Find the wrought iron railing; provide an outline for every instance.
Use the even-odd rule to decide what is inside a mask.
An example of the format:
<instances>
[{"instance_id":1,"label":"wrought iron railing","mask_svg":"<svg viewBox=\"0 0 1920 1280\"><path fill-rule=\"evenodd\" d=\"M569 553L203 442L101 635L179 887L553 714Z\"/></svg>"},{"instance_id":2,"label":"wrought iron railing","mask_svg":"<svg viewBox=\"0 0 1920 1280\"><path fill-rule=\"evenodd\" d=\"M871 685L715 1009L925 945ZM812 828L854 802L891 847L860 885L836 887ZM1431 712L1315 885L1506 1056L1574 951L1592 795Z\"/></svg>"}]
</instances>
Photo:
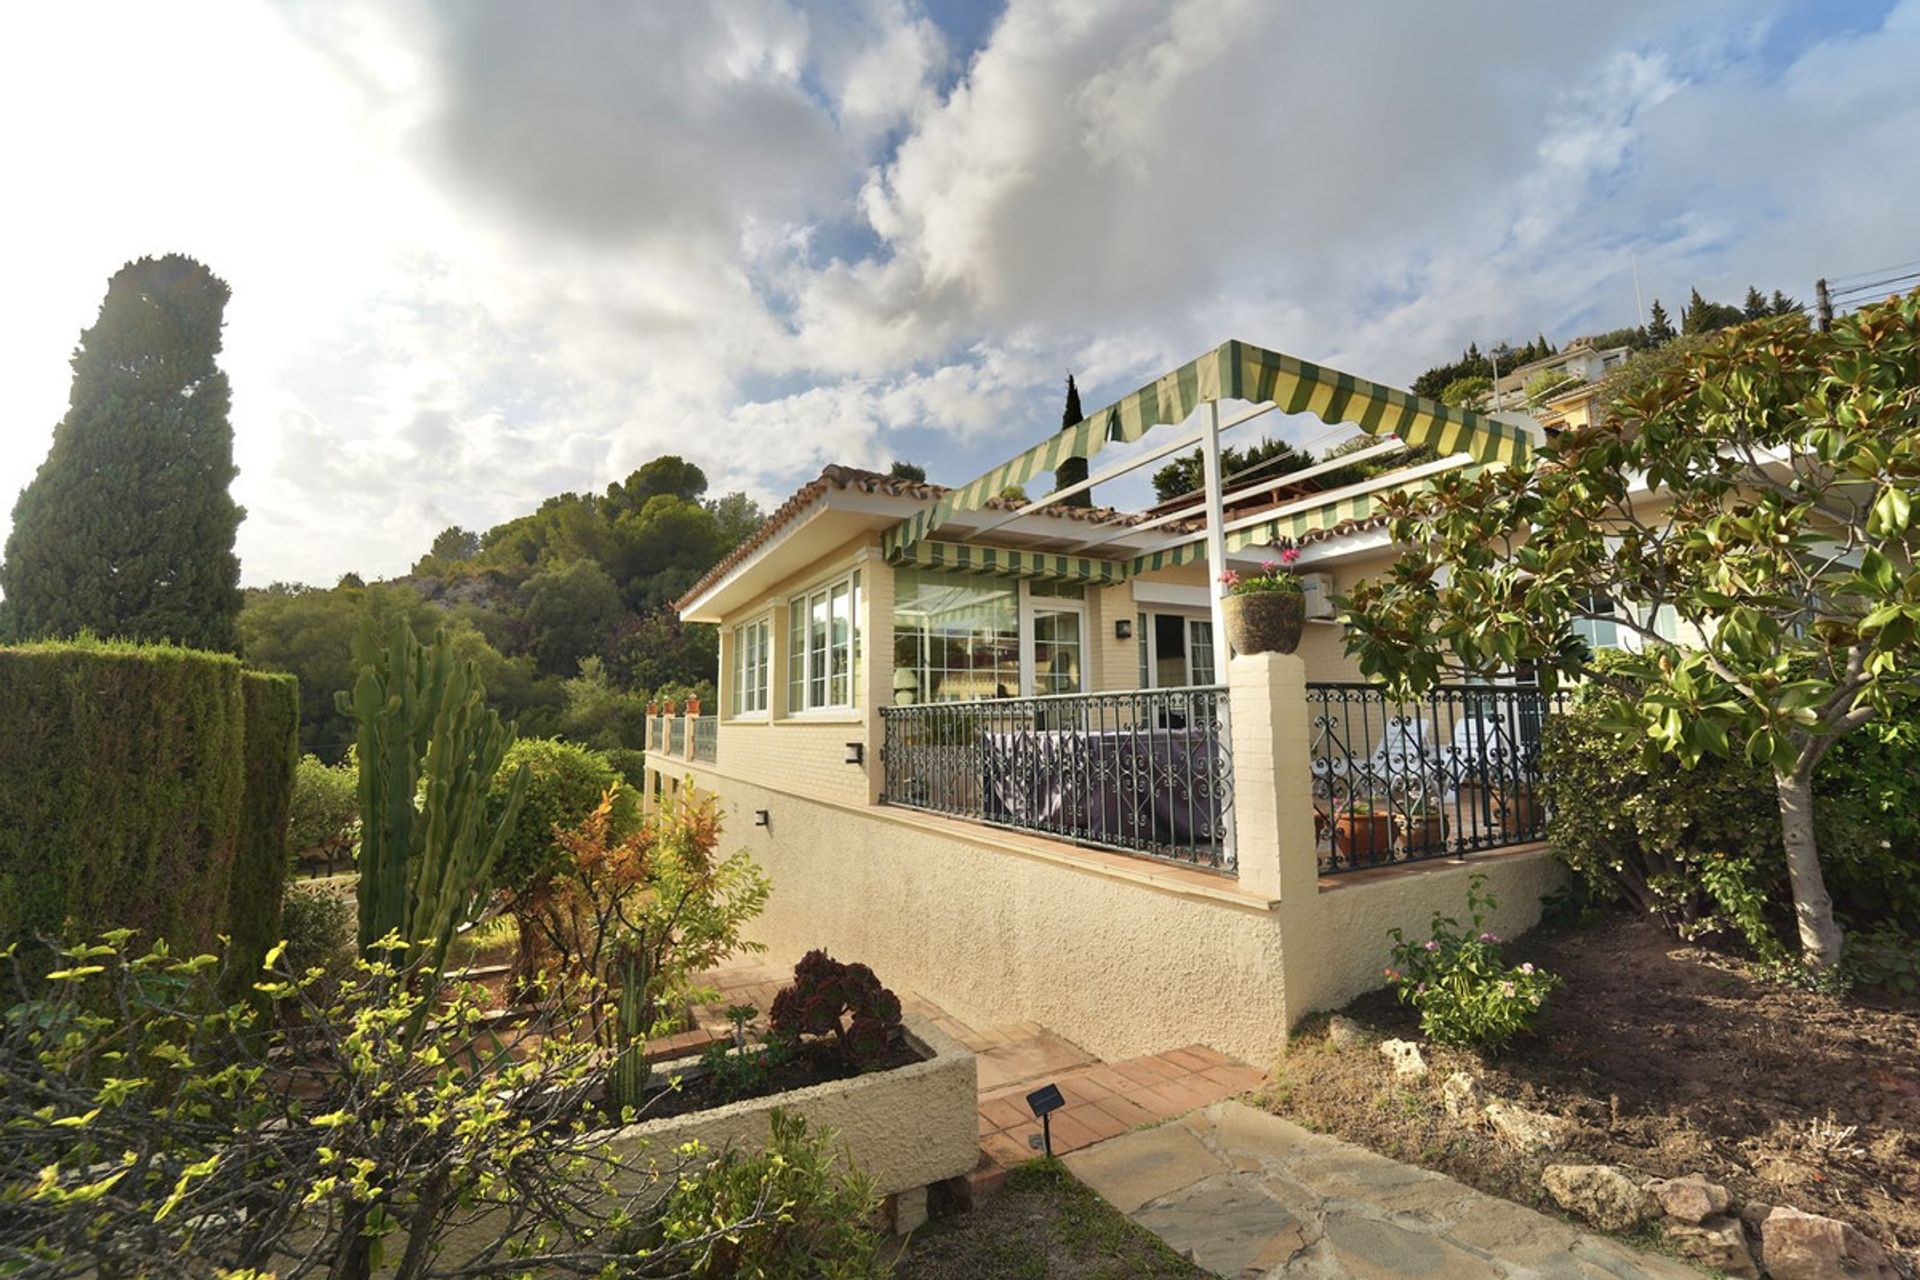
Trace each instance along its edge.
<instances>
[{"instance_id":1,"label":"wrought iron railing","mask_svg":"<svg viewBox=\"0 0 1920 1280\"><path fill-rule=\"evenodd\" d=\"M1234 867L1232 844L1232 772L1226 688L1217 686L883 707L883 802L1047 835L1083 844L1232 871Z\"/></svg>"},{"instance_id":2,"label":"wrought iron railing","mask_svg":"<svg viewBox=\"0 0 1920 1280\"><path fill-rule=\"evenodd\" d=\"M717 715L706 715L695 718L692 743L694 760L712 763L716 761L718 720Z\"/></svg>"},{"instance_id":3,"label":"wrought iron railing","mask_svg":"<svg viewBox=\"0 0 1920 1280\"><path fill-rule=\"evenodd\" d=\"M670 757L685 758L685 733L686 717L677 714L667 717L667 733L666 752Z\"/></svg>"},{"instance_id":4,"label":"wrought iron railing","mask_svg":"<svg viewBox=\"0 0 1920 1280\"><path fill-rule=\"evenodd\" d=\"M1444 685L1414 699L1396 699L1379 686L1362 683L1310 683L1308 687L1315 822L1322 870L1338 872L1509 846L1543 838L1546 817L1540 791L1540 744L1545 721L1560 701L1529 685Z\"/></svg>"}]
</instances>

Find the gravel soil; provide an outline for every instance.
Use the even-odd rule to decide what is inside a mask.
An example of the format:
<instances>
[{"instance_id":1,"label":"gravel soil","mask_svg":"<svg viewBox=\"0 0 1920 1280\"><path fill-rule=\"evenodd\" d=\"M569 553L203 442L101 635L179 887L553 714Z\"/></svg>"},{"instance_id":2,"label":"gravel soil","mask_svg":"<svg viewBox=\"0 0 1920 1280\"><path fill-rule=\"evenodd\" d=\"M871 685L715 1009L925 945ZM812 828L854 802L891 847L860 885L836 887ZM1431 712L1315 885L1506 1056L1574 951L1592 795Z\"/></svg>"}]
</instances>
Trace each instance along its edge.
<instances>
[{"instance_id":1,"label":"gravel soil","mask_svg":"<svg viewBox=\"0 0 1920 1280\"><path fill-rule=\"evenodd\" d=\"M1525 1203L1540 1205L1539 1170L1552 1162L1622 1164L1659 1177L1698 1172L1729 1187L1740 1204L1783 1204L1845 1220L1889 1246L1920 1250L1920 1007L1908 1002L1816 995L1751 976L1736 961L1680 945L1652 919L1612 917L1588 929L1536 932L1507 946L1510 961L1530 960L1562 977L1532 1037L1496 1059L1425 1046L1433 1073L1426 1084L1397 1084L1375 1046L1335 1051L1310 1023L1278 1064L1266 1104L1280 1115ZM1571 1135L1558 1155L1521 1157L1446 1114L1437 1083L1458 1069L1475 1075L1484 1098L1505 1098L1570 1121ZM1372 1032L1419 1040L1417 1017L1386 992L1375 992L1343 1011Z\"/></svg>"}]
</instances>

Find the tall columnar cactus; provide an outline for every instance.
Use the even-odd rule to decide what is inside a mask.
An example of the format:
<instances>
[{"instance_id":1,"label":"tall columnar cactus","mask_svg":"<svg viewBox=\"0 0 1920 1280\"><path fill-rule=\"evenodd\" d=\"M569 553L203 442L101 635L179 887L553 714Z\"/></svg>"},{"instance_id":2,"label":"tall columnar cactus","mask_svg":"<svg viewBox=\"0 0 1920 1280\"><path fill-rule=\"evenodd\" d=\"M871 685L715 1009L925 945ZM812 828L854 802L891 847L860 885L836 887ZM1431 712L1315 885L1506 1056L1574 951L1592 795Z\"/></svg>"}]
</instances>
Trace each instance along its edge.
<instances>
[{"instance_id":1,"label":"tall columnar cactus","mask_svg":"<svg viewBox=\"0 0 1920 1280\"><path fill-rule=\"evenodd\" d=\"M490 886L491 871L514 824L528 782L524 764L512 782L506 805L492 824L486 820L488 789L515 735L484 702L484 688L472 663L457 660L444 632L422 647L405 620L397 620L384 648L370 627L355 640L355 658L362 671L351 692L337 695L339 707L356 722L362 824L358 892L358 944L371 959L381 940L394 933L414 949L405 960L437 984L454 931L473 917Z\"/></svg>"}]
</instances>

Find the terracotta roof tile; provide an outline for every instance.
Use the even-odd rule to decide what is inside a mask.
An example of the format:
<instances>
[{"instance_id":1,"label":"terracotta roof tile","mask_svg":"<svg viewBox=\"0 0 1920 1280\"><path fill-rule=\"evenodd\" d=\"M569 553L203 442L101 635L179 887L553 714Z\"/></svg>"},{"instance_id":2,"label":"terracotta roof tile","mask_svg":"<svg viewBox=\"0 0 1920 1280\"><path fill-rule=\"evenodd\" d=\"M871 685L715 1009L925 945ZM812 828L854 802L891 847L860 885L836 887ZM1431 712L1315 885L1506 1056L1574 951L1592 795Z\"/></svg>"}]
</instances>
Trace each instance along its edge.
<instances>
[{"instance_id":1,"label":"terracotta roof tile","mask_svg":"<svg viewBox=\"0 0 1920 1280\"><path fill-rule=\"evenodd\" d=\"M678 609L705 592L774 537L799 514L830 490L860 492L931 502L951 491L944 486L831 463L814 479L797 490L767 517L757 530L718 563L674 603ZM1104 507L1080 507L1055 504L1034 514L1101 524L1133 524L1144 517ZM991 498L985 505L989 510L1014 511L1024 504L1013 499Z\"/></svg>"}]
</instances>

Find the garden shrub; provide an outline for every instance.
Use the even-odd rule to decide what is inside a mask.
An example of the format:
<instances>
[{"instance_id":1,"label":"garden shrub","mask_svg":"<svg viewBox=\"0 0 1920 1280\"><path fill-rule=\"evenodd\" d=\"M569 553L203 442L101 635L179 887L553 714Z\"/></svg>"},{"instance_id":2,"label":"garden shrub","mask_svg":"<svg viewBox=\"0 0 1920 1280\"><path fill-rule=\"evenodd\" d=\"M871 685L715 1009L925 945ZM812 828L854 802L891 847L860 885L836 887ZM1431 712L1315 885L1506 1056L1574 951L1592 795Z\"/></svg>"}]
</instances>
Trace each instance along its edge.
<instances>
[{"instance_id":1,"label":"garden shrub","mask_svg":"<svg viewBox=\"0 0 1920 1280\"><path fill-rule=\"evenodd\" d=\"M863 1071L877 1066L900 1035L902 1008L896 995L882 986L870 968L861 963L841 964L819 949L808 952L794 967L794 983L777 993L768 1015L771 1034L791 1045L825 1046L848 1067Z\"/></svg>"},{"instance_id":2,"label":"garden shrub","mask_svg":"<svg viewBox=\"0 0 1920 1280\"><path fill-rule=\"evenodd\" d=\"M318 885L295 883L286 889L280 916L280 934L286 946L279 966L288 974L303 975L318 969L324 983L336 986L351 972L356 951L357 913L352 899Z\"/></svg>"},{"instance_id":3,"label":"garden shrub","mask_svg":"<svg viewBox=\"0 0 1920 1280\"><path fill-rule=\"evenodd\" d=\"M295 775L286 842L288 858L297 862L301 856L322 850L327 859L351 849L359 816L357 770L352 764L330 765L309 753L299 759Z\"/></svg>"},{"instance_id":4,"label":"garden shrub","mask_svg":"<svg viewBox=\"0 0 1920 1280\"><path fill-rule=\"evenodd\" d=\"M881 1256L882 1236L875 1226L879 1204L869 1177L839 1168L829 1135L810 1133L803 1116L776 1109L769 1113L770 1139L762 1152L725 1151L702 1171L683 1178L667 1199L659 1233L667 1243L709 1242L688 1262L690 1276L704 1278L757 1277L766 1280L866 1280L890 1273ZM780 1214L731 1233L716 1233L713 1224L746 1220L761 1202L781 1205Z\"/></svg>"},{"instance_id":5,"label":"garden shrub","mask_svg":"<svg viewBox=\"0 0 1920 1280\"><path fill-rule=\"evenodd\" d=\"M1769 773L1739 758L1706 757L1690 770L1672 756L1650 755L1638 739L1616 734L1605 722L1596 689L1577 689L1543 734L1542 791L1549 807L1547 838L1596 901L1622 900L1661 917L1683 938L1733 940L1764 961L1783 957L1789 900L1776 789ZM1867 726L1836 744L1816 773L1818 839L1830 889L1840 913L1857 923L1886 916L1920 922L1920 723L1909 717ZM1594 665L1607 676L1609 655L1601 654Z\"/></svg>"},{"instance_id":6,"label":"garden shrub","mask_svg":"<svg viewBox=\"0 0 1920 1280\"><path fill-rule=\"evenodd\" d=\"M1529 963L1508 967L1502 955L1502 939L1484 929L1486 917L1498 903L1484 888L1485 875L1475 874L1470 881L1467 898L1470 923L1464 929L1457 919L1434 912L1427 940L1409 940L1399 928L1392 929L1392 963L1385 973L1400 999L1418 1009L1423 1035L1436 1044L1499 1051L1527 1032L1559 979Z\"/></svg>"},{"instance_id":7,"label":"garden shrub","mask_svg":"<svg viewBox=\"0 0 1920 1280\"><path fill-rule=\"evenodd\" d=\"M283 866L278 850L293 759L286 738L292 681L251 681L234 657L176 648L80 640L0 649L0 858L0 942L127 927L188 953L212 950L220 933L235 929L254 946L270 934ZM274 840L273 857L263 857L263 840ZM235 903L254 918L233 920ZM254 725L265 742L248 742Z\"/></svg>"},{"instance_id":8,"label":"garden shrub","mask_svg":"<svg viewBox=\"0 0 1920 1280\"><path fill-rule=\"evenodd\" d=\"M530 773L524 800L494 869L494 881L502 888L519 891L529 888L558 869L562 855L555 842L555 830L576 828L593 812L609 789L622 780L621 774L602 752L553 738L521 738L512 743L492 787L489 818L496 817L505 800L508 783L523 764ZM638 827L639 792L621 789L611 816L610 834L617 840Z\"/></svg>"}]
</instances>

